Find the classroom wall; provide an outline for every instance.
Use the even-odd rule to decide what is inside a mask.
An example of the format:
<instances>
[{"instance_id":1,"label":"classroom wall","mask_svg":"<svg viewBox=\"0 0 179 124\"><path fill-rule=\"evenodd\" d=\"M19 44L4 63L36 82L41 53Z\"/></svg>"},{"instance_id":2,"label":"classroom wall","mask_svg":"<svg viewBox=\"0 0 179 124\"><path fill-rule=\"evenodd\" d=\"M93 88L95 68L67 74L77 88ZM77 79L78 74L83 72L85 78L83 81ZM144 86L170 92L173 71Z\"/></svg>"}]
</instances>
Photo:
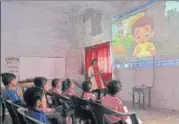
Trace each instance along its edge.
<instances>
[{"instance_id":1,"label":"classroom wall","mask_svg":"<svg viewBox=\"0 0 179 124\"><path fill-rule=\"evenodd\" d=\"M178 85L179 79L178 75L179 73L179 66L162 66L164 67L145 68L122 69L119 69L119 76L123 86L123 89L121 93L121 96L124 101L132 101L132 87L137 84L140 83L141 85L141 83L145 84L148 83L152 84L152 107L154 107L171 110L179 111L178 102L179 104L179 96L178 98L179 90L179 83ZM179 55L177 54L173 55L159 56L155 58L155 59L160 57L161 60L166 59L174 59L179 58ZM141 79L139 83L137 80L137 78L140 78ZM136 102L138 98L136 95ZM146 100L148 100L148 97L146 97Z\"/></svg>"},{"instance_id":2,"label":"classroom wall","mask_svg":"<svg viewBox=\"0 0 179 124\"><path fill-rule=\"evenodd\" d=\"M63 16L63 18L68 18L63 15L46 10L31 6L24 6L20 4L14 3L3 3L2 1L1 6L1 68L1 72L5 71L5 58L11 56L19 57L20 56L32 56L55 57L65 57L67 61L66 62L66 76L79 77L77 76L81 70L81 56L85 56L80 52L84 50L78 49L78 45L71 42L77 38L71 35L67 37L60 36L65 31L60 31L61 28L58 20ZM160 67L154 69L155 76L154 77L154 85L152 89L152 106L167 109L171 109L179 111L178 103L179 103L178 91L179 87L178 82L179 80L178 75L179 71L179 67L178 66L174 67ZM143 3L139 1L135 2L127 1L120 5L115 5L120 7L117 9L109 9L113 6L107 9L103 9L109 5L103 5L103 7L95 5L91 6L91 7L102 11L103 14L102 19L102 29L103 41L107 41L111 40L111 17L112 17L121 13L129 10ZM120 69L120 78L123 84L123 91L121 92L121 96L124 101L132 101L132 87L135 83L136 73L137 69ZM92 39L90 31L91 26L90 18L85 21L85 37L77 37L80 48L86 46L90 46L101 42L94 43L96 42L91 43ZM173 58L179 58L179 55L174 55ZM65 26L70 29L70 24ZM147 78L146 78L146 80L152 80Z\"/></svg>"},{"instance_id":3,"label":"classroom wall","mask_svg":"<svg viewBox=\"0 0 179 124\"><path fill-rule=\"evenodd\" d=\"M102 13L101 25L102 31L101 33L95 36L92 36L91 33L91 18L93 17L89 17L89 18L85 20L85 46L90 46L106 42L111 41L112 41L112 19L116 16L117 16L134 8L135 8L140 5L146 2L148 0L143 0L145 1L115 1L115 6L114 4L110 6L105 4L95 5L91 6L92 10L94 8L96 10ZM98 21L97 19L96 21Z\"/></svg>"},{"instance_id":4,"label":"classroom wall","mask_svg":"<svg viewBox=\"0 0 179 124\"><path fill-rule=\"evenodd\" d=\"M175 66L171 67L172 66L168 67L162 67L152 68L147 69L143 70L139 69L120 69L119 72L119 78L121 81L123 85L123 89L121 93L121 97L124 101L128 101L132 102L132 87L137 84L136 79L136 77L142 79L144 84L147 82L148 83L153 84L152 93L152 107L165 109L179 111L178 102L179 104L179 96L178 98L179 90L179 83L178 85L179 79L178 75L179 73L179 66ZM99 38L99 43L98 41L94 42L92 37L90 33L91 31L91 19L86 20L85 24L86 32L86 41L85 46L89 46L111 40L111 26L112 24L110 15L116 15L115 11L110 12L106 13L104 9L103 13L102 24L102 33L95 39ZM130 1L126 1L126 3L121 5L119 8L121 8L121 11L117 10L119 16L121 12L127 11L143 3L140 1L133 3ZM174 55L160 56L159 55L160 59L165 59L169 58L170 59L178 59L179 55L175 54ZM164 8L163 3L165 3L161 1L158 5L158 9ZM161 18L155 18L159 21L158 22L159 25L163 23L163 22L159 20ZM164 28L160 29L157 29L158 32L162 30L163 32ZM164 40L166 39L165 34L162 34ZM159 14L154 11L155 12L149 12L152 14ZM145 73L137 73L144 71L145 71ZM161 10L157 12L161 13ZM167 32L167 27L165 27L165 28ZM121 6L125 7L123 8L123 10ZM147 74L149 75L144 75Z\"/></svg>"},{"instance_id":5,"label":"classroom wall","mask_svg":"<svg viewBox=\"0 0 179 124\"><path fill-rule=\"evenodd\" d=\"M74 30L66 30L71 28L72 24L68 21L69 19L68 15L58 13L31 5L25 5L19 2L2 2L1 5L1 62L1 71L4 72L5 70L5 58L8 57L32 56L53 57L66 57L66 76L74 76L80 74L82 64L81 63L82 59L81 54L81 50L76 42L76 36L72 35ZM65 24L61 24L63 20ZM65 31L67 32L65 35ZM68 32L68 36L66 35Z\"/></svg>"}]
</instances>

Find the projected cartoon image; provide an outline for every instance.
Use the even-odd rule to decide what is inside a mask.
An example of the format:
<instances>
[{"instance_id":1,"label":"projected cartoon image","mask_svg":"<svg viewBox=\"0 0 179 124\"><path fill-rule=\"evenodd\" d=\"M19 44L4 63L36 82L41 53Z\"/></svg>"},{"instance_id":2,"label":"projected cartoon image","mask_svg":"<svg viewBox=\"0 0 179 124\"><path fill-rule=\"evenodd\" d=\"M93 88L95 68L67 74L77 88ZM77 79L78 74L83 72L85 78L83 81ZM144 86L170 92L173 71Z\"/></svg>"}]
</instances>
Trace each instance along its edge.
<instances>
[{"instance_id":1,"label":"projected cartoon image","mask_svg":"<svg viewBox=\"0 0 179 124\"><path fill-rule=\"evenodd\" d=\"M130 17L119 21L113 24L112 27L113 38L112 47L112 51L116 57L126 57L132 55L133 51L130 49L132 49L131 47L134 43L133 32L133 28L134 22L135 24L137 20L145 15L145 14L146 13L142 12L135 15L131 16Z\"/></svg>"},{"instance_id":2,"label":"projected cartoon image","mask_svg":"<svg viewBox=\"0 0 179 124\"><path fill-rule=\"evenodd\" d=\"M179 1L164 1L159 3L157 2L149 7L140 11L133 10L139 12L139 13L134 12L128 13L124 16L121 16L114 18L112 26L112 38L111 49L113 62L115 67L120 68L126 68L139 67L137 66L144 67L151 67L155 64L156 66L166 66L179 64L179 58L177 57L179 54L179 40L178 42L179 36L178 28L179 16ZM154 63L153 59L155 59L155 63Z\"/></svg>"},{"instance_id":3,"label":"projected cartoon image","mask_svg":"<svg viewBox=\"0 0 179 124\"><path fill-rule=\"evenodd\" d=\"M133 52L133 55L137 57L150 56L155 55L156 53L156 49L154 45L151 41L151 39L152 39L154 35L153 26L153 21L150 17L144 16L140 18L134 23L134 25L132 27L132 32L134 40L136 43L136 45Z\"/></svg>"}]
</instances>

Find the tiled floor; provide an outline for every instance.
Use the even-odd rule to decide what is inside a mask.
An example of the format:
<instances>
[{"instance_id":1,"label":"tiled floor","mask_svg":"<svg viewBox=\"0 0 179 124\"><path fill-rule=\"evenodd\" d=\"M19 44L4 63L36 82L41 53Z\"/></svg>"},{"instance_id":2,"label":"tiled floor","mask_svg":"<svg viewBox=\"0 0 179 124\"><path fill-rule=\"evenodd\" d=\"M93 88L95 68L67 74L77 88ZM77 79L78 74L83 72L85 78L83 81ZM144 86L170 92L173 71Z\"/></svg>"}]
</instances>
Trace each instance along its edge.
<instances>
[{"instance_id":1,"label":"tiled floor","mask_svg":"<svg viewBox=\"0 0 179 124\"><path fill-rule=\"evenodd\" d=\"M140 110L136 108L137 109L134 109L130 106L132 105L128 105L129 112L130 111L135 111L138 117L142 120L143 124L179 124L179 112L175 112L163 110L155 108L147 108L144 110L140 109Z\"/></svg>"},{"instance_id":2,"label":"tiled floor","mask_svg":"<svg viewBox=\"0 0 179 124\"><path fill-rule=\"evenodd\" d=\"M149 110L147 111L136 111L137 114L143 122L145 124L179 124L179 115L178 113L163 111Z\"/></svg>"}]
</instances>

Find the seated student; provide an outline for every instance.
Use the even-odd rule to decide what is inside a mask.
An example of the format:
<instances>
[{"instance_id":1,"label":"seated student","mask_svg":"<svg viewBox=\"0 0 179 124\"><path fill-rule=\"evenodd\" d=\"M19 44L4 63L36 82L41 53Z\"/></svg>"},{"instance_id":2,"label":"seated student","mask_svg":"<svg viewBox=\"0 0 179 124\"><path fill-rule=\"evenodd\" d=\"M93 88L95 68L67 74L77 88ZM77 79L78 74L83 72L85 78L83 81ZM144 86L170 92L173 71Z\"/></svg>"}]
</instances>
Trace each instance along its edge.
<instances>
[{"instance_id":1,"label":"seated student","mask_svg":"<svg viewBox=\"0 0 179 124\"><path fill-rule=\"evenodd\" d=\"M34 83L35 87L36 87L40 88L46 92L49 90L47 83L47 79L44 77L37 77L34 79ZM52 112L53 114L54 110L53 108L48 108L47 105L47 101L45 97L45 100L42 102L44 102L44 106L40 108L43 112Z\"/></svg>"},{"instance_id":2,"label":"seated student","mask_svg":"<svg viewBox=\"0 0 179 124\"><path fill-rule=\"evenodd\" d=\"M37 87L44 89L43 90L47 92L49 89L47 82L47 79L44 77L35 77L33 81L36 88Z\"/></svg>"},{"instance_id":3,"label":"seated student","mask_svg":"<svg viewBox=\"0 0 179 124\"><path fill-rule=\"evenodd\" d=\"M75 95L74 90L74 83L69 79L67 79L63 81L62 84L62 91L61 95L68 96ZM68 116L67 115L66 120L67 124L72 124L72 118Z\"/></svg>"},{"instance_id":4,"label":"seated student","mask_svg":"<svg viewBox=\"0 0 179 124\"><path fill-rule=\"evenodd\" d=\"M83 98L87 100L91 100L95 101L96 100L96 96L91 92L92 85L90 81L86 81L82 84L82 88L84 92L83 91L82 98Z\"/></svg>"},{"instance_id":5,"label":"seated student","mask_svg":"<svg viewBox=\"0 0 179 124\"><path fill-rule=\"evenodd\" d=\"M109 95L104 96L102 99L102 104L116 111L123 112L125 112L123 106L122 101L117 97L119 96L117 96L120 91L121 91L122 87L121 83L120 82L116 80L113 80L109 82L107 86L108 92ZM119 121L125 121L126 119L126 117L119 117L106 115L105 118L111 122L111 124L117 124L121 122Z\"/></svg>"},{"instance_id":6,"label":"seated student","mask_svg":"<svg viewBox=\"0 0 179 124\"><path fill-rule=\"evenodd\" d=\"M61 94L61 84L59 80L60 79L55 78L54 80L53 78L51 85L52 85L52 89L49 91L59 94Z\"/></svg>"},{"instance_id":7,"label":"seated student","mask_svg":"<svg viewBox=\"0 0 179 124\"><path fill-rule=\"evenodd\" d=\"M43 107L44 102L43 102L45 99L45 94L43 90L37 87L30 87L32 88L28 88L25 92L23 96L24 97L24 101L25 101L28 107L28 110L26 114L31 117L37 120L46 124L48 124L49 123L46 116L45 115L42 111L39 111L39 109L42 104Z\"/></svg>"},{"instance_id":8,"label":"seated student","mask_svg":"<svg viewBox=\"0 0 179 124\"><path fill-rule=\"evenodd\" d=\"M5 89L2 94L2 98L4 101L7 100L12 100L14 102L20 101L21 100L19 96L17 94L16 90L12 89L16 87L16 82L17 84L16 77L14 74L10 73L3 73L2 75L1 73L2 79L2 81L5 87Z\"/></svg>"},{"instance_id":9,"label":"seated student","mask_svg":"<svg viewBox=\"0 0 179 124\"><path fill-rule=\"evenodd\" d=\"M74 84L70 79L66 79L66 80L62 82L62 95L66 96L70 96L75 94L74 91Z\"/></svg>"},{"instance_id":10,"label":"seated student","mask_svg":"<svg viewBox=\"0 0 179 124\"><path fill-rule=\"evenodd\" d=\"M41 88L35 87L30 87L32 88L28 88L25 92L23 96L24 97L24 101L26 102L28 110L28 111L25 113L29 116L35 119L37 119L37 120L46 124L49 124L49 120L51 124L66 124L65 120L62 117L60 113L54 113L54 115L50 118L44 114L44 112L39 109L43 107L45 102L44 101L46 100L45 96L45 92Z\"/></svg>"}]
</instances>

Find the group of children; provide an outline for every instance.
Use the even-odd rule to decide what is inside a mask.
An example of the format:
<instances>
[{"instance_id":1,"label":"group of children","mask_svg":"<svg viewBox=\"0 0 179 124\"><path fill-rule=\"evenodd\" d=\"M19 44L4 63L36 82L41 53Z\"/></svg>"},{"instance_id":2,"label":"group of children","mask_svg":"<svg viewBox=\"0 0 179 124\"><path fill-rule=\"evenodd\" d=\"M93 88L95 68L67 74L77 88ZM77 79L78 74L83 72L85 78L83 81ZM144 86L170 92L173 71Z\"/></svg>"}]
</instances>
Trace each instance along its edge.
<instances>
[{"instance_id":1,"label":"group of children","mask_svg":"<svg viewBox=\"0 0 179 124\"><path fill-rule=\"evenodd\" d=\"M63 118L60 113L55 112L55 108L50 108L47 104L47 100L45 96L45 93L51 91L49 92L54 92L58 94L66 96L70 96L75 95L74 89L74 83L69 79L67 79L62 82L61 83L59 79L53 79L51 84L53 88L49 90L47 82L47 79L43 77L36 77L34 80L34 87L29 88L25 91L23 95L23 99L18 96L16 90L13 89L16 85L16 77L14 74L8 73L3 73L5 74L1 74L2 78L2 81L6 88L1 95L2 99L5 100L11 100L14 102L25 104L25 105L28 109L27 113L26 114L33 118L42 122L46 124L50 123L54 124L58 123L59 124L63 124L67 123L67 124L71 123L69 119L63 119ZM108 83L107 87L108 95L104 96L102 99L101 103L106 106L110 108L120 112L124 112L123 105L121 101L118 97L118 93L120 92L122 87L120 82L115 80L113 80ZM96 97L95 96L91 91L91 89L92 85L90 81L85 81L82 85L83 92L81 96L81 98L85 99L86 100L91 100L96 101ZM113 123L117 123L122 120L123 120L127 119L125 117L121 118L113 116L104 116L113 124ZM50 116L46 113L51 113L52 116Z\"/></svg>"}]
</instances>

